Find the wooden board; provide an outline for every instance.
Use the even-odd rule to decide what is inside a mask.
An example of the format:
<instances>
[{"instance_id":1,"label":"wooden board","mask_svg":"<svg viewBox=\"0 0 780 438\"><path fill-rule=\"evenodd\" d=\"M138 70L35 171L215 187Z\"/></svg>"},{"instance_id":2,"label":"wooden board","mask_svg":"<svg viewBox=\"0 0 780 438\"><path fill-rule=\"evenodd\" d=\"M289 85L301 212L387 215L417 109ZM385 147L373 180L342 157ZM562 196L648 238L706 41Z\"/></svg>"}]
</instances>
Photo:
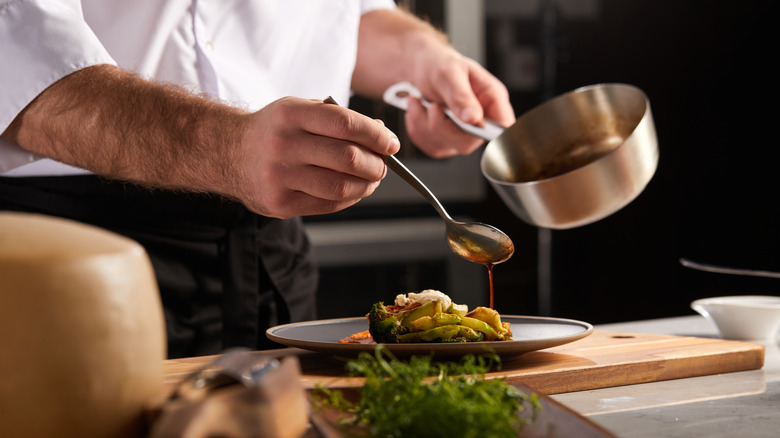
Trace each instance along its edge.
<instances>
[{"instance_id":1,"label":"wooden board","mask_svg":"<svg viewBox=\"0 0 780 438\"><path fill-rule=\"evenodd\" d=\"M490 372L487 377L504 377L511 383L524 384L544 394L553 394L698 376L749 370L762 368L764 361L764 345L754 343L706 338L595 330L593 334L576 342L545 350L528 353L504 362L501 370ZM302 369L302 382L305 387L312 387L318 383L328 386L360 386L361 379L344 378L344 362L323 354L294 349L280 349L255 353L260 355L281 356L294 354L299 357ZM167 360L164 366L168 388L172 388L189 373L208 365L215 357L204 357Z\"/></svg>"},{"instance_id":2,"label":"wooden board","mask_svg":"<svg viewBox=\"0 0 780 438\"><path fill-rule=\"evenodd\" d=\"M590 336L580 341L553 349L531 353L507 364L504 374L510 382L522 382L546 394L553 394L699 376L758 369L764 365L764 346L760 344L717 339L605 331L597 330Z\"/></svg>"}]
</instances>

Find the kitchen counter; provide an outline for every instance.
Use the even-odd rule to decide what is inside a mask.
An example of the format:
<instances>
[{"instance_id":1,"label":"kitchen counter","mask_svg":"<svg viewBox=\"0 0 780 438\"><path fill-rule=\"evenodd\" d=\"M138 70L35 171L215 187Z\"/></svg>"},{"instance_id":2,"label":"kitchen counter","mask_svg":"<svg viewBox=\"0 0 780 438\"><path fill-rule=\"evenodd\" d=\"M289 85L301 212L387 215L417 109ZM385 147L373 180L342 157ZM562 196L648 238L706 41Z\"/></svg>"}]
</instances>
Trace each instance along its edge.
<instances>
[{"instance_id":1,"label":"kitchen counter","mask_svg":"<svg viewBox=\"0 0 780 438\"><path fill-rule=\"evenodd\" d=\"M761 369L600 389L557 394L550 396L620 437L775 437L780 436L780 339L773 342L761 342L765 347L765 363ZM716 327L703 317L697 315L644 321L599 325L596 329L634 332L715 338L719 336Z\"/></svg>"}]
</instances>

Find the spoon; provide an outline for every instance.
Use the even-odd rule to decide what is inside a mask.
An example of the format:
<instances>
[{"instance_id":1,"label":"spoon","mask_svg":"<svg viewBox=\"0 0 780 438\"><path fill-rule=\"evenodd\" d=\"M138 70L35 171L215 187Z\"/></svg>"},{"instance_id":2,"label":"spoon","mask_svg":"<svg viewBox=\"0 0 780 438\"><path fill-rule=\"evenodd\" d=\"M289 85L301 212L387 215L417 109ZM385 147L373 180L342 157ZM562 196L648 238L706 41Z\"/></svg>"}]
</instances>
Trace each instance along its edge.
<instances>
[{"instance_id":1,"label":"spoon","mask_svg":"<svg viewBox=\"0 0 780 438\"><path fill-rule=\"evenodd\" d=\"M449 215L436 197L409 169L394 156L386 156L387 166L395 172L429 201L445 222L446 226L445 230L448 244L452 251L467 260L490 266L506 261L512 256L514 249L512 241L505 233L494 227L486 224L475 222L464 222L456 221ZM328 97L323 102L338 105L332 97Z\"/></svg>"},{"instance_id":2,"label":"spoon","mask_svg":"<svg viewBox=\"0 0 780 438\"><path fill-rule=\"evenodd\" d=\"M726 274L773 278L780 278L780 272L735 268L725 267L697 262L695 262L681 257L680 263L686 267L703 271Z\"/></svg>"},{"instance_id":3,"label":"spoon","mask_svg":"<svg viewBox=\"0 0 780 438\"><path fill-rule=\"evenodd\" d=\"M446 211L442 205L429 189L402 163L394 156L388 156L386 161L388 166L429 201L445 222L446 226L446 236L448 244L453 252L470 261L487 265L494 265L505 261L510 258L514 251L513 243L507 235L495 227L483 223L473 222L462 222L454 220Z\"/></svg>"}]
</instances>

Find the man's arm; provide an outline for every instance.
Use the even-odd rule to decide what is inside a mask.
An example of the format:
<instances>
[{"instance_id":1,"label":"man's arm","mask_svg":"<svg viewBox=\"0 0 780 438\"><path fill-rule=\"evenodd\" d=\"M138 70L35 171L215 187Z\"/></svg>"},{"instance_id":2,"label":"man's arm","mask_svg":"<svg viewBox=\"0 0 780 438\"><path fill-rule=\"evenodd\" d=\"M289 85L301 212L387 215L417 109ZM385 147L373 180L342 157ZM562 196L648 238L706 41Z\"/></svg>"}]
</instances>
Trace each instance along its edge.
<instances>
[{"instance_id":1,"label":"man's arm","mask_svg":"<svg viewBox=\"0 0 780 438\"><path fill-rule=\"evenodd\" d=\"M284 218L301 215L327 213L346 208L373 192L387 170L381 156L397 152L398 140L390 131L374 121L344 108L315 101L292 98L281 99L254 113L248 113L189 93L176 87L147 81L112 66L101 65L83 69L63 78L44 91L20 113L1 137L32 152L109 177L130 181L153 187L217 193L241 202L254 211L265 215Z\"/></svg>"},{"instance_id":2,"label":"man's arm","mask_svg":"<svg viewBox=\"0 0 780 438\"><path fill-rule=\"evenodd\" d=\"M204 191L213 190L223 193L229 192L224 174L229 170L230 155L236 153L228 146L238 142L246 115L238 110L190 95L177 87L153 84L112 66L100 65L78 71L55 83L28 105L3 134L3 138L35 153L103 175L154 186ZM218 132L222 135L221 139L214 137ZM210 151L203 145L213 145Z\"/></svg>"},{"instance_id":3,"label":"man's arm","mask_svg":"<svg viewBox=\"0 0 780 438\"><path fill-rule=\"evenodd\" d=\"M454 56L459 56L449 44L446 36L427 22L419 19L405 10L399 8L388 10L379 9L362 15L359 31L359 41L356 66L353 74L352 87L355 92L370 97L379 98L387 87L402 80L410 80L420 74L415 70L424 65L422 57L426 53L435 53L439 51L451 52Z\"/></svg>"}]
</instances>

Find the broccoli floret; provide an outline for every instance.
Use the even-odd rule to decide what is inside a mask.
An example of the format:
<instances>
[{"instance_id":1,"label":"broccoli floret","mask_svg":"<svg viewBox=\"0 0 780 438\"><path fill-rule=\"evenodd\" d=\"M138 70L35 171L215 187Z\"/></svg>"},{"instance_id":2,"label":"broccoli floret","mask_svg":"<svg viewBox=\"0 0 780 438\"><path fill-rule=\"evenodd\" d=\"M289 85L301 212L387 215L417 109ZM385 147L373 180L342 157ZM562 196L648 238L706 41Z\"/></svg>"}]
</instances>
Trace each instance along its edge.
<instances>
[{"instance_id":1,"label":"broccoli floret","mask_svg":"<svg viewBox=\"0 0 780 438\"><path fill-rule=\"evenodd\" d=\"M368 315L369 325L369 332L376 343L398 343L398 336L408 333L408 328L402 326L399 318L400 314L388 312L383 302L378 302L373 305L371 310Z\"/></svg>"}]
</instances>

